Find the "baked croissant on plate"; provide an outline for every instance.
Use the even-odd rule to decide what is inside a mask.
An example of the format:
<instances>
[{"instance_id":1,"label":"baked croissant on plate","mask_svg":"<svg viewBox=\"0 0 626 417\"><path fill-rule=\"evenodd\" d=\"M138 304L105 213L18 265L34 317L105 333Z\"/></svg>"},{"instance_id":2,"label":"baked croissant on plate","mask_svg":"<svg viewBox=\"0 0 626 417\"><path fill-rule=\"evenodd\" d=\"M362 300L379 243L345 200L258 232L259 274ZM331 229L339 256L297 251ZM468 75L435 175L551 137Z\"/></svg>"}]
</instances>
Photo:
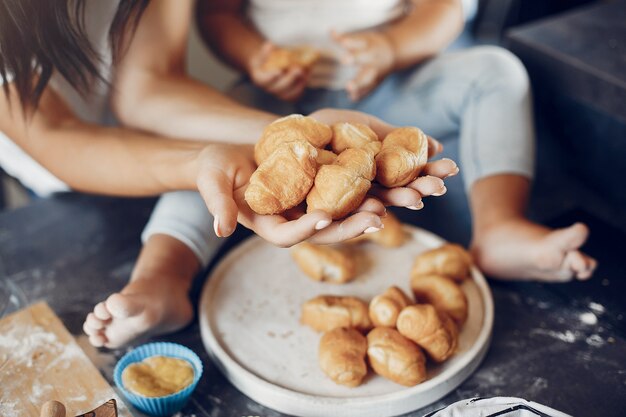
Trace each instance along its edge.
<instances>
[{"instance_id":1,"label":"baked croissant on plate","mask_svg":"<svg viewBox=\"0 0 626 417\"><path fill-rule=\"evenodd\" d=\"M321 295L306 302L302 305L300 323L310 326L314 330L319 332L331 330L338 327L349 327L364 331L368 330L372 327L368 312L368 306L366 302L356 297Z\"/></svg>"},{"instance_id":2,"label":"baked croissant on plate","mask_svg":"<svg viewBox=\"0 0 626 417\"><path fill-rule=\"evenodd\" d=\"M369 305L369 315L372 322L375 327L390 327L395 328L397 319L402 309L415 303L399 288L395 286L392 286L383 293L373 298Z\"/></svg>"},{"instance_id":3,"label":"baked croissant on plate","mask_svg":"<svg viewBox=\"0 0 626 417\"><path fill-rule=\"evenodd\" d=\"M417 275L412 277L411 282L411 288L418 303L423 303L432 304L435 308L448 314L457 324L462 325L467 318L468 312L468 302L465 294L458 284L451 279L447 277L439 275Z\"/></svg>"},{"instance_id":4,"label":"baked croissant on plate","mask_svg":"<svg viewBox=\"0 0 626 417\"><path fill-rule=\"evenodd\" d=\"M472 263L472 257L464 248L457 244L445 244L440 247L424 252L416 257L414 263L410 276L437 274L435 275L443 275L458 281L462 281L469 276Z\"/></svg>"},{"instance_id":5,"label":"baked croissant on plate","mask_svg":"<svg viewBox=\"0 0 626 417\"><path fill-rule=\"evenodd\" d=\"M320 341L318 356L320 367L325 374L338 384L353 387L360 385L363 379L367 374L367 365L365 360L368 348L367 339L356 329L340 327L329 331L323 335Z\"/></svg>"},{"instance_id":6,"label":"baked croissant on plate","mask_svg":"<svg viewBox=\"0 0 626 417\"><path fill-rule=\"evenodd\" d=\"M354 259L341 250L328 246L316 245L306 242L302 242L291 249L291 255L303 272L312 279L316 281L323 281L338 284L346 283L354 278L356 274L356 263Z\"/></svg>"},{"instance_id":7,"label":"baked croissant on plate","mask_svg":"<svg viewBox=\"0 0 626 417\"><path fill-rule=\"evenodd\" d=\"M395 329L383 327L378 327L369 332L367 336L368 347L367 351L369 362L375 372L380 375L392 381L405 386L414 386L424 381L427 376L425 364L426 360L424 355L420 348L412 341L403 336Z\"/></svg>"}]
</instances>

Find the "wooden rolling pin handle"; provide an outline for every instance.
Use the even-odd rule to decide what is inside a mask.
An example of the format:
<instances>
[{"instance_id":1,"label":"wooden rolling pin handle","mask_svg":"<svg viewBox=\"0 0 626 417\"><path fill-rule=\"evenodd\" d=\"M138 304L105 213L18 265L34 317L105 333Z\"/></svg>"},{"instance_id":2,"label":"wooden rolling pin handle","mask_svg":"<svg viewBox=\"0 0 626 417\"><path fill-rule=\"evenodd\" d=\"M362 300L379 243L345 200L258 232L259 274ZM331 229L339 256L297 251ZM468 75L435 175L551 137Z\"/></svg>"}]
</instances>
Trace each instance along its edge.
<instances>
[{"instance_id":1,"label":"wooden rolling pin handle","mask_svg":"<svg viewBox=\"0 0 626 417\"><path fill-rule=\"evenodd\" d=\"M41 409L40 417L66 417L66 410L63 404L57 401L52 400L45 403Z\"/></svg>"}]
</instances>

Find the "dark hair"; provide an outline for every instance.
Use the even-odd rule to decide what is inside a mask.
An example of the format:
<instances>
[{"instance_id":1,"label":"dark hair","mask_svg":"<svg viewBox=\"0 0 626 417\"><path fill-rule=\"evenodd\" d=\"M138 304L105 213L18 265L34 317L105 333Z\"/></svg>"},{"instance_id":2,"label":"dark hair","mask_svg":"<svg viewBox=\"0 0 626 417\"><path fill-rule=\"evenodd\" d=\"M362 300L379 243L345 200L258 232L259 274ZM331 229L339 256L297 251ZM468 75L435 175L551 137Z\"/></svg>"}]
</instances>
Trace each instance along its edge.
<instances>
[{"instance_id":1,"label":"dark hair","mask_svg":"<svg viewBox=\"0 0 626 417\"><path fill-rule=\"evenodd\" d=\"M25 108L29 106L36 107L43 92L51 77L54 70L58 71L76 90L83 94L88 92L94 79L104 80L96 64L102 58L96 53L85 34L84 21L85 0L0 0L0 75L5 81L10 73L13 78L21 105ZM120 1L109 31L109 37L114 63L120 56L126 40L127 33L134 30L149 0L118 0ZM8 97L8 82L3 85L4 94Z\"/></svg>"}]
</instances>

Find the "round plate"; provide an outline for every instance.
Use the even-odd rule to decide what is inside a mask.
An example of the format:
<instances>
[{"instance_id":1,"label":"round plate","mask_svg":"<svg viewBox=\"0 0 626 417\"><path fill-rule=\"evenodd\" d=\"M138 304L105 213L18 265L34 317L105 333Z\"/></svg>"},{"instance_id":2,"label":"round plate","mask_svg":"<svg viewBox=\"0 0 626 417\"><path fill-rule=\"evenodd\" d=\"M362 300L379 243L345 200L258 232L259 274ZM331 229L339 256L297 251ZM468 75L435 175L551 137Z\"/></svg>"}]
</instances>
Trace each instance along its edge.
<instances>
[{"instance_id":1,"label":"round plate","mask_svg":"<svg viewBox=\"0 0 626 417\"><path fill-rule=\"evenodd\" d=\"M393 284L410 293L409 276L415 256L424 250L440 246L445 241L430 232L405 225L410 238L401 248L388 249L369 243L350 246L362 262L359 276L348 284L336 285L312 281L300 271L287 250L278 248L257 237L250 238L231 251L213 271L203 291L200 309L200 320L202 339L209 354L233 385L258 403L283 413L300 416L381 417L403 414L423 407L438 400L461 384L478 366L487 351L493 326L493 301L486 279L475 267L472 271L472 279L464 280L462 287L468 299L469 311L468 318L460 333L459 348L454 356L441 365L428 364L428 380L414 387L404 387L371 373L360 387L349 388L335 384L319 369L317 355L320 334L299 323L300 306L309 299L322 294L353 295L368 301Z\"/></svg>"}]
</instances>

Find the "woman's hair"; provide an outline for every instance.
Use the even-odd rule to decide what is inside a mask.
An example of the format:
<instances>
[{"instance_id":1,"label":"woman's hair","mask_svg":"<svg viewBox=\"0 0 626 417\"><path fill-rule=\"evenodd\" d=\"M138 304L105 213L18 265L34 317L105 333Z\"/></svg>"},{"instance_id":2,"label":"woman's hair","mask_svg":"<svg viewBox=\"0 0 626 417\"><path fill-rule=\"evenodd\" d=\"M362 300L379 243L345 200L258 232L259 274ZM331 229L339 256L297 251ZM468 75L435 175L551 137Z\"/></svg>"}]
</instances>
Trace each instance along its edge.
<instances>
[{"instance_id":1,"label":"woman's hair","mask_svg":"<svg viewBox=\"0 0 626 417\"><path fill-rule=\"evenodd\" d=\"M12 75L21 104L24 108L30 106L36 107L43 92L51 77L54 70L58 71L76 90L84 94L88 92L92 83L96 79L104 80L98 70L97 62L103 57L98 56L85 34L84 21L85 0L0 0L0 78L7 80ZM149 0L120 0L109 31L109 39L114 63L120 56L126 40L126 35L133 32ZM3 87L5 95L10 96L6 81Z\"/></svg>"}]
</instances>

